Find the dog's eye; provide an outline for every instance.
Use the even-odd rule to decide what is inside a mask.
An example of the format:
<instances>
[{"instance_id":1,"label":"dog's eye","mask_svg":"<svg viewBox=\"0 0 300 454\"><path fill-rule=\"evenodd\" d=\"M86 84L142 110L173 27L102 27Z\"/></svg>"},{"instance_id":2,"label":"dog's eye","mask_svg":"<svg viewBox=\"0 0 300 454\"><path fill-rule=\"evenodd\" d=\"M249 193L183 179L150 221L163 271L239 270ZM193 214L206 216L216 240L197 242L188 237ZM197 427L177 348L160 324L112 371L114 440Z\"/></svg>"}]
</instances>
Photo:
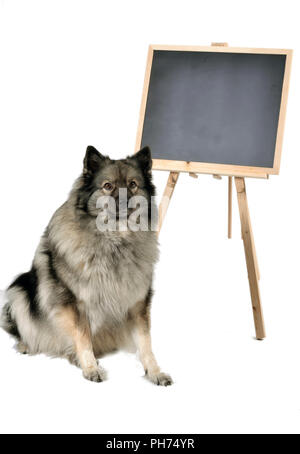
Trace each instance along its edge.
<instances>
[{"instance_id":1,"label":"dog's eye","mask_svg":"<svg viewBox=\"0 0 300 454\"><path fill-rule=\"evenodd\" d=\"M138 186L137 185L135 181L131 181L129 185L130 189L134 189Z\"/></svg>"},{"instance_id":2,"label":"dog's eye","mask_svg":"<svg viewBox=\"0 0 300 454\"><path fill-rule=\"evenodd\" d=\"M113 185L110 183L108 182L104 184L103 188L108 191L111 191L113 189Z\"/></svg>"}]
</instances>

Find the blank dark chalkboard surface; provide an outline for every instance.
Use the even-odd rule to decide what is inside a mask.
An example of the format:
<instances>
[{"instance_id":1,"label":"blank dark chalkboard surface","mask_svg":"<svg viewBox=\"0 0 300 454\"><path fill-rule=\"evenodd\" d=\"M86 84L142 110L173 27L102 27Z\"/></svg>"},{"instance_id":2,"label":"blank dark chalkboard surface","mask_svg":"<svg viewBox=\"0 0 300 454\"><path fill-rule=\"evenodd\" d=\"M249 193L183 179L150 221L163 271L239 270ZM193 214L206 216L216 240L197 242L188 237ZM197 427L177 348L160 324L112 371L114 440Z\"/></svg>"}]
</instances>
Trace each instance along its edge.
<instances>
[{"instance_id":1,"label":"blank dark chalkboard surface","mask_svg":"<svg viewBox=\"0 0 300 454\"><path fill-rule=\"evenodd\" d=\"M288 51L264 53L233 51L229 48L220 50L199 51L175 50L158 50L154 47L151 58L145 98L139 145L150 145L154 160L181 161L251 167L270 170L270 173L278 173L279 167L275 165L275 150L281 148L281 139L278 135L283 95L283 90L287 63Z\"/></svg>"}]
</instances>

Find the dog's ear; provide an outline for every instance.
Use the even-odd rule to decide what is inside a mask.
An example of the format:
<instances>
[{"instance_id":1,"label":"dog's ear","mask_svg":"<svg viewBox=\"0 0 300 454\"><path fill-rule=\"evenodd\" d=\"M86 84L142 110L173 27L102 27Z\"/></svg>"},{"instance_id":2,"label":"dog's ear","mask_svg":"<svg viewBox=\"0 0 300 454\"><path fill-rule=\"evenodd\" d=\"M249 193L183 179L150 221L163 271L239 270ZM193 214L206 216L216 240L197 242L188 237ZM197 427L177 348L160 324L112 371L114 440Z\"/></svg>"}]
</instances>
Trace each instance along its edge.
<instances>
[{"instance_id":1,"label":"dog's ear","mask_svg":"<svg viewBox=\"0 0 300 454\"><path fill-rule=\"evenodd\" d=\"M152 167L152 160L150 148L147 146L137 152L133 157L133 158L137 160L138 163L142 170L146 172L150 172Z\"/></svg>"},{"instance_id":2,"label":"dog's ear","mask_svg":"<svg viewBox=\"0 0 300 454\"><path fill-rule=\"evenodd\" d=\"M100 154L96 148L92 146L87 146L85 157L83 162L84 166L84 170L83 168L84 173L93 173L99 170L101 164L105 158L104 156Z\"/></svg>"}]
</instances>

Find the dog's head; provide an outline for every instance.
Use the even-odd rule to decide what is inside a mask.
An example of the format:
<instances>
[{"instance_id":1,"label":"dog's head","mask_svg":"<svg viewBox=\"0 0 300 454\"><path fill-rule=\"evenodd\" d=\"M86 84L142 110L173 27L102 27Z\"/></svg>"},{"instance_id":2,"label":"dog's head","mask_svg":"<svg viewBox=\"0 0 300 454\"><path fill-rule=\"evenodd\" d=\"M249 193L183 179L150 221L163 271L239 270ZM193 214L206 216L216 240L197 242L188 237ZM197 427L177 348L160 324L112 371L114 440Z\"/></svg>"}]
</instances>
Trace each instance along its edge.
<instances>
[{"instance_id":1,"label":"dog's head","mask_svg":"<svg viewBox=\"0 0 300 454\"><path fill-rule=\"evenodd\" d=\"M150 149L146 147L142 149L135 154L124 159L118 160L113 160L108 157L101 154L92 146L88 146L85 154L83 170L80 187L77 191L77 208L83 211L90 216L97 216L99 213L99 200L111 198L115 202L117 220L121 216L121 212L126 208L127 215L129 216L133 209L130 202L132 198L142 197L148 202L148 216L150 215L151 205L151 196L155 196L155 189L152 180L152 161ZM126 206L124 207L124 196Z\"/></svg>"}]
</instances>

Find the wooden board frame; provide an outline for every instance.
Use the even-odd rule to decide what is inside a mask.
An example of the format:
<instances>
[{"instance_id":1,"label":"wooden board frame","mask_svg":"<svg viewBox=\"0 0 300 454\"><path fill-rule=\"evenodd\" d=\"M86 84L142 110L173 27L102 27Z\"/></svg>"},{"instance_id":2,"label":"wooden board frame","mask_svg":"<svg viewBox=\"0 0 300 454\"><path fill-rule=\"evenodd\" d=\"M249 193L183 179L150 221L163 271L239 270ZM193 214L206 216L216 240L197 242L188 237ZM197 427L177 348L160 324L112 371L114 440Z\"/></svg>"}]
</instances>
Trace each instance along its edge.
<instances>
[{"instance_id":1,"label":"wooden board frame","mask_svg":"<svg viewBox=\"0 0 300 454\"><path fill-rule=\"evenodd\" d=\"M281 103L278 124L273 167L268 168L260 167L244 166L182 161L174 160L153 159L153 170L160 170L178 172L186 172L210 174L243 177L268 178L268 175L279 174L285 121L291 68L293 50L289 49L246 48L218 46L191 46L169 45L150 45L148 52L145 76L139 118L135 149L135 153L140 149L141 145L143 129L152 65L154 50L179 51L208 52L233 53L270 54L286 55L286 62L282 90Z\"/></svg>"}]
</instances>

